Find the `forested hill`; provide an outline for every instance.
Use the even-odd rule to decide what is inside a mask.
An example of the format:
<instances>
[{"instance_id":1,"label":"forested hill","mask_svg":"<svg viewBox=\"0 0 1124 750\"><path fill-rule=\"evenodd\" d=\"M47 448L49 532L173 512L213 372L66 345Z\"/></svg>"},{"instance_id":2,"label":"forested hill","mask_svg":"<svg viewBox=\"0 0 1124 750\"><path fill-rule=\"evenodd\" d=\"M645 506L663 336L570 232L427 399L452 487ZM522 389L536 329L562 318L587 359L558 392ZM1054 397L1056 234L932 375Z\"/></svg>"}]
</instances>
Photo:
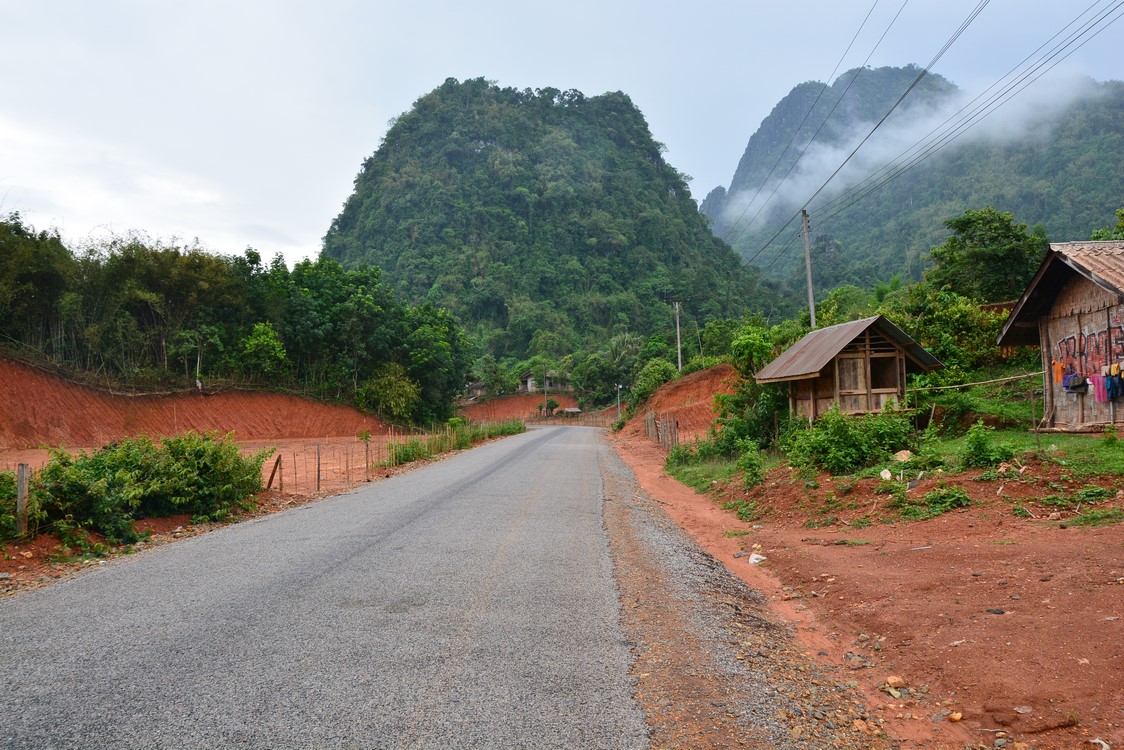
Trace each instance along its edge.
<instances>
[{"instance_id":1,"label":"forested hill","mask_svg":"<svg viewBox=\"0 0 1124 750\"><path fill-rule=\"evenodd\" d=\"M696 322L742 313L748 300L764 301L765 293L729 247L713 236L691 197L683 176L666 162L641 113L623 92L587 97L575 90L501 88L483 79L447 80L394 122L376 152L363 163L353 193L325 236L323 254L350 267L368 264L382 268L385 280L408 301L433 303L454 312L481 346L497 356L559 355L622 332L645 334L666 326L671 319L669 300L682 299L686 316Z\"/></svg>"},{"instance_id":2,"label":"forested hill","mask_svg":"<svg viewBox=\"0 0 1124 750\"><path fill-rule=\"evenodd\" d=\"M990 204L1030 226L1041 224L1052 241L1083 239L1113 214L1124 194L1124 82L1096 83L1086 79L1049 93L1044 80L975 125L926 160L847 207L851 199L830 203L839 193L830 187L810 205L817 287L828 288L851 282L866 286L897 273L916 279L921 275L928 250L949 236L943 221ZM800 84L781 100L750 139L729 189L716 188L701 205L717 236L727 238L744 258L754 257L825 180L907 87L918 71L916 66L861 70L846 97L841 96L854 71L842 74L826 91L818 81ZM853 160L835 182L845 187L895 158L956 112L966 98L952 83L930 74ZM796 280L802 276L802 245L795 241L797 220L754 260L775 278ZM761 200L770 195L839 99L843 100L761 215L751 223ZM792 134L823 89L823 95L794 139ZM746 202L762 185L757 204L746 210ZM772 179L764 180L776 163Z\"/></svg>"}]
</instances>

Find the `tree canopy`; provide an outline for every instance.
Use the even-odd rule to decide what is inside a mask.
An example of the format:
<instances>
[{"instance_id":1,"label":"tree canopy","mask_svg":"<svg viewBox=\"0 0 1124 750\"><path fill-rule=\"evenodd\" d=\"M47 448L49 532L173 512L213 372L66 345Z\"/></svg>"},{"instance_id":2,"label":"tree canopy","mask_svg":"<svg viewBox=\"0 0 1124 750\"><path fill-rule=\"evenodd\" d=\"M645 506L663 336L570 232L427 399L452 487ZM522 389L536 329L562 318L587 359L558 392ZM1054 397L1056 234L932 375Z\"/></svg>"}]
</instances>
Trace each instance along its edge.
<instances>
[{"instance_id":1,"label":"tree canopy","mask_svg":"<svg viewBox=\"0 0 1124 750\"><path fill-rule=\"evenodd\" d=\"M304 260L290 271L279 256L267 266L252 248L240 256L215 255L199 247L160 243L139 235L120 237L77 253L66 247L56 233L34 231L15 213L0 221L0 341L65 366L99 375L113 383L140 388L191 385L216 379L295 389L327 399L349 399L399 421L427 422L452 415L452 398L462 390L472 356L462 329L448 313L429 305L409 306L400 301L383 282L377 268L346 269L333 259ZM397 378L394 400L370 400L371 383L386 383L390 376Z\"/></svg>"},{"instance_id":2,"label":"tree canopy","mask_svg":"<svg viewBox=\"0 0 1124 750\"><path fill-rule=\"evenodd\" d=\"M1040 226L1028 231L1027 225L1015 222L1013 214L1000 212L988 205L982 209L965 211L963 215L947 220L944 224L954 232L944 243L932 248L931 255L934 265L926 272L926 279L936 286L949 286L961 295L988 302L997 302L1016 299L1020 296L1045 256L1048 246L1045 230Z\"/></svg>"},{"instance_id":3,"label":"tree canopy","mask_svg":"<svg viewBox=\"0 0 1124 750\"><path fill-rule=\"evenodd\" d=\"M483 79L448 80L395 120L376 152L364 162L351 196L325 236L323 254L353 268L370 265L382 268L386 282L411 303L430 302L454 313L482 349L498 357L559 356L630 331L645 337L671 319L669 300L681 299L686 317L699 322L742 312L751 299L760 304L772 298L726 244L714 238L691 197L684 176L666 162L641 113L620 91L590 98L575 90L501 88Z\"/></svg>"}]
</instances>

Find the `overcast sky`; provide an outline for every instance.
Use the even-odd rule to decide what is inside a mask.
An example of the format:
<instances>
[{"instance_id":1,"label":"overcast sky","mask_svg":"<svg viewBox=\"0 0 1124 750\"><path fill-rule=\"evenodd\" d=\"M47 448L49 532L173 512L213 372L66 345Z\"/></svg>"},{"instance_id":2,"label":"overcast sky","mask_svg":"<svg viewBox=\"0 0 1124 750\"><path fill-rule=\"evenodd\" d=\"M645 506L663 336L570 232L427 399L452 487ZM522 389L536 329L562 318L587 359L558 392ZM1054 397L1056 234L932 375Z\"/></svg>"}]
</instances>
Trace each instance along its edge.
<instances>
[{"instance_id":1,"label":"overcast sky","mask_svg":"<svg viewBox=\"0 0 1124 750\"><path fill-rule=\"evenodd\" d=\"M801 81L828 79L874 0L667 2L663 0L572 0L568 3L317 0L213 0L0 0L0 215L16 211L38 229L56 228L75 247L133 229L235 255L251 245L268 258L279 252L291 263L318 254L322 237L349 194L362 160L375 151L390 121L447 78L485 77L503 86L573 88L589 95L622 90L639 106L672 166L694 177L691 191L699 201L716 185L728 185L749 137L780 98ZM965 89L979 90L1002 76L1086 9L1056 0L992 0L933 69ZM976 0L910 0L869 60L870 66L927 64L979 4ZM1046 78L1081 73L1100 81L1122 78L1118 24L1087 43ZM863 64L903 2L880 0L839 71Z\"/></svg>"}]
</instances>

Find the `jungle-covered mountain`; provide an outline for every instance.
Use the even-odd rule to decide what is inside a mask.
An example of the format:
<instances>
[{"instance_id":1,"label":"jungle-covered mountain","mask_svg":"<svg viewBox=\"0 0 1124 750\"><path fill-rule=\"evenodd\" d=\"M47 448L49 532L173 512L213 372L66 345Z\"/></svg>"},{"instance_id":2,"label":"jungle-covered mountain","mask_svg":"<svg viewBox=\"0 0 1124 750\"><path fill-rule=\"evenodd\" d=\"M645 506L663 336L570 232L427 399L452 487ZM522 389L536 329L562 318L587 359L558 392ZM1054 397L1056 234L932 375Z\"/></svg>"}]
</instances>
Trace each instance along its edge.
<instances>
[{"instance_id":1,"label":"jungle-covered mountain","mask_svg":"<svg viewBox=\"0 0 1124 750\"><path fill-rule=\"evenodd\" d=\"M375 153L364 161L352 194L325 236L323 254L350 267L375 265L398 294L414 304L429 302L454 312L480 347L495 356L561 355L624 332L646 335L672 321L671 300L680 300L686 319L698 325L714 318L740 315L751 298L761 307L769 300L758 274L744 269L732 249L713 235L690 194L684 176L666 162L641 113L625 94L618 92L588 97L575 90L502 88L481 78L461 82L450 78L394 121Z\"/></svg>"},{"instance_id":2,"label":"jungle-covered mountain","mask_svg":"<svg viewBox=\"0 0 1124 750\"><path fill-rule=\"evenodd\" d=\"M1051 241L1083 239L1119 206L1124 189L1124 83L1071 80L1052 85L1045 79L965 129L928 158L852 203L861 193L840 194L925 139L934 129L964 118L972 101L953 82L929 73L809 207L816 287L827 290L850 282L866 288L895 274L917 280L925 269L927 252L950 234L943 222L969 209L991 205L1030 226L1042 225ZM828 87L818 82L801 83L782 99L753 134L728 188L715 188L703 202L700 210L711 218L715 233L771 276L804 287L799 210L905 91L920 71L917 67L849 70ZM763 212L757 209L780 186Z\"/></svg>"}]
</instances>

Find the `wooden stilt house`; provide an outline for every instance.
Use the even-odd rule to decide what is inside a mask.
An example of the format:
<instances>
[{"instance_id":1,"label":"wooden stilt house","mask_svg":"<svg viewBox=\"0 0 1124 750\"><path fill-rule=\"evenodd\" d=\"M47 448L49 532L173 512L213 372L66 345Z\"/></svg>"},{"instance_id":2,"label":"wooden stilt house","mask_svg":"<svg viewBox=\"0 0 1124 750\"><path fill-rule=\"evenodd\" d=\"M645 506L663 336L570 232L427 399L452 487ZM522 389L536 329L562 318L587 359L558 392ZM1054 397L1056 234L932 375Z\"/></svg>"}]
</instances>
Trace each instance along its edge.
<instances>
[{"instance_id":1,"label":"wooden stilt house","mask_svg":"<svg viewBox=\"0 0 1124 750\"><path fill-rule=\"evenodd\" d=\"M903 402L906 394L906 373L911 372L927 372L943 367L940 362L910 337L883 316L875 316L812 331L757 373L755 378L758 383L790 382L790 412L814 419L837 403L843 413L857 414L881 411L890 401Z\"/></svg>"},{"instance_id":2,"label":"wooden stilt house","mask_svg":"<svg viewBox=\"0 0 1124 750\"><path fill-rule=\"evenodd\" d=\"M1044 374L1044 426L1062 431L1096 430L1124 420L1124 381L1119 375L1124 359L1124 241L1089 241L1051 244L1048 254L1009 316L998 339L1000 346L1040 345Z\"/></svg>"}]
</instances>

